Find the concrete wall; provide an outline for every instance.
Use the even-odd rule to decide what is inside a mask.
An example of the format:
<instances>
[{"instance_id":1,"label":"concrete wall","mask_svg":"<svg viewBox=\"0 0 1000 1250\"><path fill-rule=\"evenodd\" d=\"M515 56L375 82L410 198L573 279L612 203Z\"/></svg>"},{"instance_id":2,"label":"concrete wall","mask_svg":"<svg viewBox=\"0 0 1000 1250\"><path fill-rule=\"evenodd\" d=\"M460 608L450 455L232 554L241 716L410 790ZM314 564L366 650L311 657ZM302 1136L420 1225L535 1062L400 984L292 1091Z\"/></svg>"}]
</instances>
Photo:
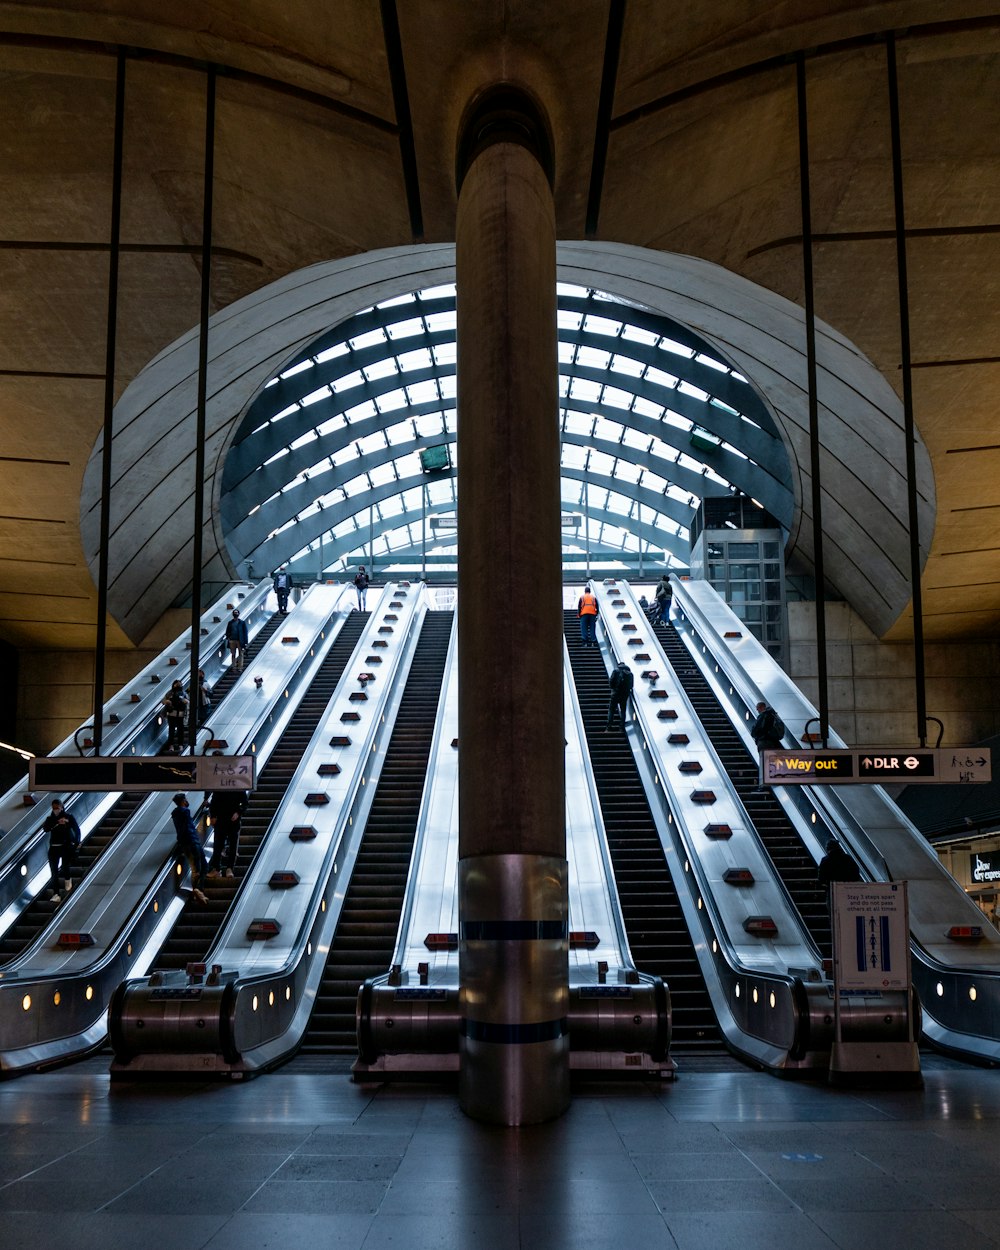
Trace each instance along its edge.
<instances>
[{"instance_id":1,"label":"concrete wall","mask_svg":"<svg viewBox=\"0 0 1000 1250\"><path fill-rule=\"evenodd\" d=\"M91 651L21 649L19 653L17 744L37 754L46 754L84 723L91 723L94 700L94 655ZM190 612L185 609L174 609L167 612L140 647L108 651L105 666L105 698L110 697L190 626Z\"/></svg>"},{"instance_id":2,"label":"concrete wall","mask_svg":"<svg viewBox=\"0 0 1000 1250\"><path fill-rule=\"evenodd\" d=\"M913 644L881 642L847 603L837 602L826 605L828 688L831 726L852 746L901 745L917 743ZM1000 732L1000 707L995 697L1000 669L1000 641L987 639L925 643L926 713L944 722L943 745L976 742ZM788 604L791 676L815 704L818 699L815 603L800 602ZM936 741L937 726L929 725L929 745Z\"/></svg>"}]
</instances>

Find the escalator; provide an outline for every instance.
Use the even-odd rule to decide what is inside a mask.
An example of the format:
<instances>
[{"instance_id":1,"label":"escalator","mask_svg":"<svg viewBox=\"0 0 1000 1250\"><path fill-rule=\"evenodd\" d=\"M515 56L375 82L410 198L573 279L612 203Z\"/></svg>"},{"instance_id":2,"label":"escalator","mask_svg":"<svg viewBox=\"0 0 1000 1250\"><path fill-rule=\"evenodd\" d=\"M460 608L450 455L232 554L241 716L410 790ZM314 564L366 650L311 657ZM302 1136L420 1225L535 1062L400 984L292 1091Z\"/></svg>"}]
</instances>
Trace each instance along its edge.
<instances>
[{"instance_id":1,"label":"escalator","mask_svg":"<svg viewBox=\"0 0 1000 1250\"><path fill-rule=\"evenodd\" d=\"M213 877L202 883L201 888L208 898L207 906L189 899L155 962L156 971L179 969L202 960L220 930L241 883L267 833L269 826L301 759L357 645L369 617L368 612L352 612L348 616L260 775L243 818L234 878ZM276 629L286 619L277 614L273 619Z\"/></svg>"},{"instance_id":2,"label":"escalator","mask_svg":"<svg viewBox=\"0 0 1000 1250\"><path fill-rule=\"evenodd\" d=\"M140 793L127 793L121 795L80 847L69 875L75 889L91 869L148 796ZM0 943L0 964L9 962L25 951L51 920L59 905L44 891L26 907ZM256 633L245 653L245 668L258 655L285 619L275 613ZM232 687L238 675L228 668L212 690L212 705L216 708Z\"/></svg>"},{"instance_id":3,"label":"escalator","mask_svg":"<svg viewBox=\"0 0 1000 1250\"><path fill-rule=\"evenodd\" d=\"M359 986L368 978L385 972L391 964L403 902L453 621L452 611L429 611L425 616L376 790L326 966L301 1049L306 1052L357 1052L356 1007Z\"/></svg>"},{"instance_id":4,"label":"escalator","mask_svg":"<svg viewBox=\"0 0 1000 1250\"><path fill-rule=\"evenodd\" d=\"M697 715L709 736L718 758L737 791L739 798L776 870L824 959L832 958L830 922L825 892L818 883L815 863L773 793L757 791L758 763L746 747L672 623L663 622L653 627L662 648Z\"/></svg>"},{"instance_id":5,"label":"escalator","mask_svg":"<svg viewBox=\"0 0 1000 1250\"><path fill-rule=\"evenodd\" d=\"M576 614L571 611L564 613L567 644L630 948L636 968L663 977L669 986L673 1015L672 1050L690 1053L720 1050L722 1042L698 961L667 866L659 836L628 741L617 721L611 732L605 732L609 696L608 675L600 650L582 648Z\"/></svg>"}]
</instances>

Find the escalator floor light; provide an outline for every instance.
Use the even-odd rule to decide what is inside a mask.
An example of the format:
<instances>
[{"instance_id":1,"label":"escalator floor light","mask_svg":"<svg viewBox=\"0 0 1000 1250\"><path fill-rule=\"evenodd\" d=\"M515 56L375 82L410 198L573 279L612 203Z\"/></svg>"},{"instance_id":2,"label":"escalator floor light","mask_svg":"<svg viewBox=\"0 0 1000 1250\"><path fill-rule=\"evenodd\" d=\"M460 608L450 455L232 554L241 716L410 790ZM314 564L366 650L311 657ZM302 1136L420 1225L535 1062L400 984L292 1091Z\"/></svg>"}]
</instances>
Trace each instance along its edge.
<instances>
[{"instance_id":1,"label":"escalator floor light","mask_svg":"<svg viewBox=\"0 0 1000 1250\"><path fill-rule=\"evenodd\" d=\"M322 763L318 769L318 775L322 777L335 776L339 775L341 771L340 765L333 763Z\"/></svg>"},{"instance_id":2,"label":"escalator floor light","mask_svg":"<svg viewBox=\"0 0 1000 1250\"><path fill-rule=\"evenodd\" d=\"M61 932L57 940L56 945L59 949L70 949L93 946L95 943L93 936L88 932Z\"/></svg>"},{"instance_id":3,"label":"escalator floor light","mask_svg":"<svg viewBox=\"0 0 1000 1250\"><path fill-rule=\"evenodd\" d=\"M679 772L689 774L699 774L702 770L702 766L700 762L696 760L687 760L681 762L679 766Z\"/></svg>"},{"instance_id":4,"label":"escalator floor light","mask_svg":"<svg viewBox=\"0 0 1000 1250\"><path fill-rule=\"evenodd\" d=\"M701 804L709 804L716 802L716 796L714 792L710 790L697 790L693 792L691 797L693 802Z\"/></svg>"},{"instance_id":5,"label":"escalator floor light","mask_svg":"<svg viewBox=\"0 0 1000 1250\"><path fill-rule=\"evenodd\" d=\"M347 711L341 714L340 719L342 723L356 723L360 721L360 713L351 711Z\"/></svg>"},{"instance_id":6,"label":"escalator floor light","mask_svg":"<svg viewBox=\"0 0 1000 1250\"><path fill-rule=\"evenodd\" d=\"M676 720L678 717L678 712L674 709L662 709L657 712L658 719L663 720Z\"/></svg>"},{"instance_id":7,"label":"escalator floor light","mask_svg":"<svg viewBox=\"0 0 1000 1250\"><path fill-rule=\"evenodd\" d=\"M707 836L715 838L730 838L733 832L730 825L723 823L710 823L704 827L704 832Z\"/></svg>"},{"instance_id":8,"label":"escalator floor light","mask_svg":"<svg viewBox=\"0 0 1000 1250\"><path fill-rule=\"evenodd\" d=\"M329 745L332 747L346 747L351 745L351 737L344 735L334 735L329 741Z\"/></svg>"},{"instance_id":9,"label":"escalator floor light","mask_svg":"<svg viewBox=\"0 0 1000 1250\"><path fill-rule=\"evenodd\" d=\"M738 639L743 636L741 631L730 630L724 633L724 637L728 639Z\"/></svg>"},{"instance_id":10,"label":"escalator floor light","mask_svg":"<svg viewBox=\"0 0 1000 1250\"><path fill-rule=\"evenodd\" d=\"M668 735L668 743L672 745L688 745L690 740L687 733L675 732Z\"/></svg>"},{"instance_id":11,"label":"escalator floor light","mask_svg":"<svg viewBox=\"0 0 1000 1250\"><path fill-rule=\"evenodd\" d=\"M305 806L321 806L329 803L329 797L326 793L308 793L304 800Z\"/></svg>"},{"instance_id":12,"label":"escalator floor light","mask_svg":"<svg viewBox=\"0 0 1000 1250\"><path fill-rule=\"evenodd\" d=\"M775 936L778 931L777 926L771 917L763 916L752 916L746 918L743 923L744 930L748 933L764 936Z\"/></svg>"},{"instance_id":13,"label":"escalator floor light","mask_svg":"<svg viewBox=\"0 0 1000 1250\"><path fill-rule=\"evenodd\" d=\"M315 839L317 835L317 830L311 826L303 826L299 825L292 828L289 834L289 839L295 842L300 841L307 841Z\"/></svg>"}]
</instances>

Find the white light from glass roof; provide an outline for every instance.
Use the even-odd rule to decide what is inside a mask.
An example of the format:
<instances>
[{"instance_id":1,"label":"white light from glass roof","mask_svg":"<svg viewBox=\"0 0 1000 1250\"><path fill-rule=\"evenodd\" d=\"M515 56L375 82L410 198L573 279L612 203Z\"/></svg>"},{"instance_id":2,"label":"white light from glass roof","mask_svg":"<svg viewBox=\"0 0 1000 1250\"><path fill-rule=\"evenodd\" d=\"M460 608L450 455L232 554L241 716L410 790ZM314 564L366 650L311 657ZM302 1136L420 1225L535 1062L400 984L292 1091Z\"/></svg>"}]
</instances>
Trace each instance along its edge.
<instances>
[{"instance_id":1,"label":"white light from glass roof","mask_svg":"<svg viewBox=\"0 0 1000 1250\"><path fill-rule=\"evenodd\" d=\"M630 483L634 485L638 480L641 469L632 462L621 458L615 465L614 476L617 480Z\"/></svg>"},{"instance_id":2,"label":"white light from glass roof","mask_svg":"<svg viewBox=\"0 0 1000 1250\"><path fill-rule=\"evenodd\" d=\"M407 390L412 403L421 403L437 399L438 395L436 383L432 380L426 380L407 385Z\"/></svg>"},{"instance_id":3,"label":"white light from glass roof","mask_svg":"<svg viewBox=\"0 0 1000 1250\"><path fill-rule=\"evenodd\" d=\"M278 378L285 380L313 367L313 363L312 359L307 359L280 373Z\"/></svg>"},{"instance_id":4,"label":"white light from glass roof","mask_svg":"<svg viewBox=\"0 0 1000 1250\"><path fill-rule=\"evenodd\" d=\"M455 284L443 284L435 287L425 288L421 289L420 294L421 300L431 300L437 298L441 298L454 297L456 292Z\"/></svg>"},{"instance_id":5,"label":"white light from glass roof","mask_svg":"<svg viewBox=\"0 0 1000 1250\"><path fill-rule=\"evenodd\" d=\"M628 410L632 403L634 397L632 393L615 387L606 387L603 396L603 403L610 406Z\"/></svg>"},{"instance_id":6,"label":"white light from glass roof","mask_svg":"<svg viewBox=\"0 0 1000 1250\"><path fill-rule=\"evenodd\" d=\"M310 429L291 442L290 449L295 450L307 445L312 442L316 441L318 437L314 429Z\"/></svg>"},{"instance_id":7,"label":"white light from glass roof","mask_svg":"<svg viewBox=\"0 0 1000 1250\"><path fill-rule=\"evenodd\" d=\"M691 359L696 354L693 350L667 337L664 337L659 340L659 347L663 350L682 356L687 359Z\"/></svg>"},{"instance_id":8,"label":"white light from glass roof","mask_svg":"<svg viewBox=\"0 0 1000 1250\"><path fill-rule=\"evenodd\" d=\"M557 325L559 329L564 329L575 332L579 330L583 319L582 314L576 311L559 309L557 312Z\"/></svg>"},{"instance_id":9,"label":"white light from glass roof","mask_svg":"<svg viewBox=\"0 0 1000 1250\"><path fill-rule=\"evenodd\" d=\"M729 373L729 366L711 356L699 352L694 358L696 362L707 366L717 371L724 373Z\"/></svg>"},{"instance_id":10,"label":"white light from glass roof","mask_svg":"<svg viewBox=\"0 0 1000 1250\"><path fill-rule=\"evenodd\" d=\"M415 296L413 292L407 292L405 294L387 299L379 302L375 307L381 309L400 306L405 304L414 302Z\"/></svg>"},{"instance_id":11,"label":"white light from glass roof","mask_svg":"<svg viewBox=\"0 0 1000 1250\"><path fill-rule=\"evenodd\" d=\"M380 464L369 469L369 474L374 486L381 486L386 484L393 480L395 476L391 464Z\"/></svg>"},{"instance_id":12,"label":"white light from glass roof","mask_svg":"<svg viewBox=\"0 0 1000 1250\"><path fill-rule=\"evenodd\" d=\"M355 370L330 381L330 385L336 393L341 393L354 387L361 385L365 380L363 373L359 370Z\"/></svg>"},{"instance_id":13,"label":"white light from glass roof","mask_svg":"<svg viewBox=\"0 0 1000 1250\"><path fill-rule=\"evenodd\" d=\"M563 341L559 341L557 348L557 357L560 364L571 364L574 358L577 349L575 344Z\"/></svg>"},{"instance_id":14,"label":"white light from glass roof","mask_svg":"<svg viewBox=\"0 0 1000 1250\"><path fill-rule=\"evenodd\" d=\"M277 461L288 454L288 448L281 448L273 455L264 461L264 465L269 465Z\"/></svg>"},{"instance_id":15,"label":"white light from glass roof","mask_svg":"<svg viewBox=\"0 0 1000 1250\"><path fill-rule=\"evenodd\" d=\"M429 313L425 318L428 329L431 333L454 331L456 323L456 315L454 311Z\"/></svg>"},{"instance_id":16,"label":"white light from glass roof","mask_svg":"<svg viewBox=\"0 0 1000 1250\"><path fill-rule=\"evenodd\" d=\"M611 356L610 367L611 371L633 377L640 377L646 367L644 363L631 357L619 353Z\"/></svg>"},{"instance_id":17,"label":"white light from glass roof","mask_svg":"<svg viewBox=\"0 0 1000 1250\"><path fill-rule=\"evenodd\" d=\"M579 445L568 443L564 443L562 449L561 461L564 466L577 469L582 470L585 462L586 454L586 448Z\"/></svg>"},{"instance_id":18,"label":"white light from glass roof","mask_svg":"<svg viewBox=\"0 0 1000 1250\"><path fill-rule=\"evenodd\" d=\"M664 411L662 406L642 397L636 397L632 410L636 415L657 419L661 417Z\"/></svg>"},{"instance_id":19,"label":"white light from glass roof","mask_svg":"<svg viewBox=\"0 0 1000 1250\"><path fill-rule=\"evenodd\" d=\"M599 350L582 344L578 351L577 362L585 367L603 370L607 370L611 357L611 352L604 350Z\"/></svg>"},{"instance_id":20,"label":"white light from glass roof","mask_svg":"<svg viewBox=\"0 0 1000 1250\"><path fill-rule=\"evenodd\" d=\"M316 363L324 363L348 353L349 349L347 342L340 342L326 349L315 357Z\"/></svg>"},{"instance_id":21,"label":"white light from glass roof","mask_svg":"<svg viewBox=\"0 0 1000 1250\"><path fill-rule=\"evenodd\" d=\"M431 368L433 363L430 351L426 348L418 348L395 357L399 368L405 372L420 370L425 370Z\"/></svg>"},{"instance_id":22,"label":"white light from glass roof","mask_svg":"<svg viewBox=\"0 0 1000 1250\"><path fill-rule=\"evenodd\" d=\"M387 438L391 445L396 446L402 443L412 440L413 436L412 427L408 420L397 422L389 426L383 427Z\"/></svg>"},{"instance_id":23,"label":"white light from glass roof","mask_svg":"<svg viewBox=\"0 0 1000 1250\"><path fill-rule=\"evenodd\" d=\"M596 451L592 451L590 461L590 472L598 475L607 476L611 476L613 465L613 461L612 457L602 452Z\"/></svg>"},{"instance_id":24,"label":"white light from glass roof","mask_svg":"<svg viewBox=\"0 0 1000 1250\"><path fill-rule=\"evenodd\" d=\"M588 402L597 402L600 392L600 385L588 379L577 377L570 378L569 394L574 398Z\"/></svg>"},{"instance_id":25,"label":"white light from glass roof","mask_svg":"<svg viewBox=\"0 0 1000 1250\"><path fill-rule=\"evenodd\" d=\"M704 402L708 400L709 396L708 392L704 391L688 382L682 381L678 388L680 392L698 399Z\"/></svg>"},{"instance_id":26,"label":"white light from glass roof","mask_svg":"<svg viewBox=\"0 0 1000 1250\"><path fill-rule=\"evenodd\" d=\"M644 451L649 443L649 435L639 430L627 426L624 428L623 445L639 450L640 449Z\"/></svg>"},{"instance_id":27,"label":"white light from glass roof","mask_svg":"<svg viewBox=\"0 0 1000 1250\"><path fill-rule=\"evenodd\" d=\"M622 338L627 341L635 342L643 345L652 347L655 346L659 339L659 335L637 326L625 323L623 329Z\"/></svg>"},{"instance_id":28,"label":"white light from glass roof","mask_svg":"<svg viewBox=\"0 0 1000 1250\"><path fill-rule=\"evenodd\" d=\"M452 365L456 363L457 359L457 344L452 342L435 345L433 349L433 357L435 361L439 366Z\"/></svg>"},{"instance_id":29,"label":"white light from glass roof","mask_svg":"<svg viewBox=\"0 0 1000 1250\"><path fill-rule=\"evenodd\" d=\"M623 323L619 320L613 320L588 314L584 321L584 328L587 333L616 337Z\"/></svg>"},{"instance_id":30,"label":"white light from glass roof","mask_svg":"<svg viewBox=\"0 0 1000 1250\"><path fill-rule=\"evenodd\" d=\"M386 342L386 335L382 328L378 328L364 333L355 337L350 340L350 346L353 351L361 351L369 347L384 346Z\"/></svg>"},{"instance_id":31,"label":"white light from glass roof","mask_svg":"<svg viewBox=\"0 0 1000 1250\"><path fill-rule=\"evenodd\" d=\"M677 377L669 373L658 368L651 367L647 370L646 377L647 381L667 389L676 389L679 385L679 381Z\"/></svg>"},{"instance_id":32,"label":"white light from glass roof","mask_svg":"<svg viewBox=\"0 0 1000 1250\"><path fill-rule=\"evenodd\" d=\"M303 408L324 400L329 400L331 396L328 386L324 386L302 398L300 403Z\"/></svg>"},{"instance_id":33,"label":"white light from glass roof","mask_svg":"<svg viewBox=\"0 0 1000 1250\"><path fill-rule=\"evenodd\" d=\"M392 376L397 373L395 357L389 357L365 366L364 372L365 378L369 381L374 381L383 378Z\"/></svg>"},{"instance_id":34,"label":"white light from glass roof","mask_svg":"<svg viewBox=\"0 0 1000 1250\"><path fill-rule=\"evenodd\" d=\"M418 316L398 322L392 323L386 327L388 335L391 340L396 340L410 336L423 335L424 331L423 319Z\"/></svg>"}]
</instances>

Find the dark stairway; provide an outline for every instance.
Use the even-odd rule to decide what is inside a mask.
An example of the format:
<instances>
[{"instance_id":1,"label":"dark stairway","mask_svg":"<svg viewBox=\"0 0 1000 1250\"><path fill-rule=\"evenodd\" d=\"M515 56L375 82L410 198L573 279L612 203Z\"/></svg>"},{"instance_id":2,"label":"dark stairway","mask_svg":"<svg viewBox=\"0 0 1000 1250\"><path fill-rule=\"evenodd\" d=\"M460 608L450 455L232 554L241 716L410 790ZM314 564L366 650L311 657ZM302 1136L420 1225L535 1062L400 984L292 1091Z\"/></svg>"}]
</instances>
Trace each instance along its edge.
<instances>
[{"instance_id":1,"label":"dark stairway","mask_svg":"<svg viewBox=\"0 0 1000 1250\"><path fill-rule=\"evenodd\" d=\"M234 878L213 877L202 883L201 888L208 897L207 906L189 899L161 951L155 966L157 970L183 969L191 962L201 962L221 928L237 892L261 844L305 750L333 694L369 618L368 612L351 612L327 654L310 686L260 774L243 818Z\"/></svg>"},{"instance_id":2,"label":"dark stairway","mask_svg":"<svg viewBox=\"0 0 1000 1250\"><path fill-rule=\"evenodd\" d=\"M773 794L757 792L758 764L756 757L750 754L672 623L660 623L653 628L677 677L708 735L717 754L778 873L824 959L831 958L831 933L825 891L817 882L816 865Z\"/></svg>"},{"instance_id":3,"label":"dark stairway","mask_svg":"<svg viewBox=\"0 0 1000 1250\"><path fill-rule=\"evenodd\" d=\"M356 1001L359 988L365 979L385 973L391 964L402 907L453 620L452 611L431 611L426 614L351 878L314 1009L301 1048L305 1052L356 1052Z\"/></svg>"},{"instance_id":4,"label":"dark stairway","mask_svg":"<svg viewBox=\"0 0 1000 1250\"><path fill-rule=\"evenodd\" d=\"M122 794L103 819L82 844L69 874L75 889L148 795L136 793ZM9 962L29 946L48 923L59 905L51 900L46 889L27 907L0 941L0 964ZM284 620L276 613L257 633L246 652L246 664L250 662ZM212 697L214 709L232 686L236 676L228 669L213 689ZM165 731L160 736L158 750L162 750ZM65 899L60 880L58 893Z\"/></svg>"},{"instance_id":5,"label":"dark stairway","mask_svg":"<svg viewBox=\"0 0 1000 1250\"><path fill-rule=\"evenodd\" d=\"M669 986L673 1016L673 1050L690 1053L720 1050L722 1043L712 1007L630 746L617 719L611 732L605 732L609 696L608 675L600 649L582 647L576 613L565 612L565 627L569 654L631 953L638 970L661 976Z\"/></svg>"}]
</instances>

